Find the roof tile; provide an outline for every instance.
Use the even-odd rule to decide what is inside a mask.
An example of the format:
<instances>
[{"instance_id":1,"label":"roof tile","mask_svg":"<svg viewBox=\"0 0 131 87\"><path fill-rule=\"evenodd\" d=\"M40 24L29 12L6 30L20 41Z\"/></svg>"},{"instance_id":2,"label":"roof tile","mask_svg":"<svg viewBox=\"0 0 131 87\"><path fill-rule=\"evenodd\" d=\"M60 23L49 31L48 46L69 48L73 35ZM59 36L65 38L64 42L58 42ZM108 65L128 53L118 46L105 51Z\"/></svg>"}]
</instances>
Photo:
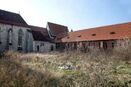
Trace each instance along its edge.
<instances>
[{"instance_id":1,"label":"roof tile","mask_svg":"<svg viewBox=\"0 0 131 87\"><path fill-rule=\"evenodd\" d=\"M68 34L69 35L61 39L63 40L60 41L65 42L69 42L84 41L89 41L104 40L119 39L127 38L131 38L131 22L127 23L119 24L107 26L94 28L86 29L73 32L69 32ZM80 35L82 35L81 37L77 37Z\"/></svg>"}]
</instances>

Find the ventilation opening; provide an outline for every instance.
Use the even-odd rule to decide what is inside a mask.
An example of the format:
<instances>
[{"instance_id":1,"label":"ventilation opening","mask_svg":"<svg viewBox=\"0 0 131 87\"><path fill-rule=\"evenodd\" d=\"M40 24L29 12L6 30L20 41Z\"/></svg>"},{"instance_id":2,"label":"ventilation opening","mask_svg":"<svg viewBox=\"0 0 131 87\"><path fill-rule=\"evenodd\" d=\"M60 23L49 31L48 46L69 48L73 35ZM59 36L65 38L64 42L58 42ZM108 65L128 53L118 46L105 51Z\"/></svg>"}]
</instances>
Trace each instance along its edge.
<instances>
[{"instance_id":1,"label":"ventilation opening","mask_svg":"<svg viewBox=\"0 0 131 87\"><path fill-rule=\"evenodd\" d=\"M96 34L92 34L92 36L96 36Z\"/></svg>"},{"instance_id":2,"label":"ventilation opening","mask_svg":"<svg viewBox=\"0 0 131 87\"><path fill-rule=\"evenodd\" d=\"M110 34L117 34L114 32L110 32Z\"/></svg>"},{"instance_id":3,"label":"ventilation opening","mask_svg":"<svg viewBox=\"0 0 131 87\"><path fill-rule=\"evenodd\" d=\"M81 35L77 36L80 37L81 37Z\"/></svg>"}]
</instances>

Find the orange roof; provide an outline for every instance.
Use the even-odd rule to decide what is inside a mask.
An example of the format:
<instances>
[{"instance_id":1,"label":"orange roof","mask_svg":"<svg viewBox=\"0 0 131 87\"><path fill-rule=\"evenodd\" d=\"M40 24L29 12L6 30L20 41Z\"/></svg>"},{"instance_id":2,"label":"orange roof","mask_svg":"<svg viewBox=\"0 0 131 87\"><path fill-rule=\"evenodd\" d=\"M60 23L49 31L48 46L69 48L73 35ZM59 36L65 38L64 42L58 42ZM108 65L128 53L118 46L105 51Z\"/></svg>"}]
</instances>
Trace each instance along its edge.
<instances>
[{"instance_id":1,"label":"orange roof","mask_svg":"<svg viewBox=\"0 0 131 87\"><path fill-rule=\"evenodd\" d=\"M65 42L69 42L84 41L92 41L101 40L105 40L120 39L127 38L131 38L131 22L127 23L119 24L107 26L94 28L86 29L73 32L69 32L68 34L69 35L61 39L63 40L60 41Z\"/></svg>"}]
</instances>

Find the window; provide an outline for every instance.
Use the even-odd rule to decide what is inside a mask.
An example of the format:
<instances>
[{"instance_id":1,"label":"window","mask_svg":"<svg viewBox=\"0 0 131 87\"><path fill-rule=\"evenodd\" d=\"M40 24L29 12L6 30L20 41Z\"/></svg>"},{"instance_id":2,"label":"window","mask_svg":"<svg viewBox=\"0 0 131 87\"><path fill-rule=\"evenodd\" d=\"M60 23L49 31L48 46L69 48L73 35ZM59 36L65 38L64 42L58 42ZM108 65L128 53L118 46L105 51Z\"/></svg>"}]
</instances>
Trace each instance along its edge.
<instances>
[{"instance_id":1,"label":"window","mask_svg":"<svg viewBox=\"0 0 131 87\"><path fill-rule=\"evenodd\" d=\"M11 45L12 45L12 31L11 27L8 31L8 44Z\"/></svg>"},{"instance_id":2,"label":"window","mask_svg":"<svg viewBox=\"0 0 131 87\"><path fill-rule=\"evenodd\" d=\"M37 52L39 52L39 45L37 45Z\"/></svg>"},{"instance_id":3,"label":"window","mask_svg":"<svg viewBox=\"0 0 131 87\"><path fill-rule=\"evenodd\" d=\"M54 46L52 44L50 50L53 51L54 50Z\"/></svg>"},{"instance_id":4,"label":"window","mask_svg":"<svg viewBox=\"0 0 131 87\"><path fill-rule=\"evenodd\" d=\"M18 45L21 46L22 46L23 33L24 32L20 29L18 32Z\"/></svg>"},{"instance_id":5,"label":"window","mask_svg":"<svg viewBox=\"0 0 131 87\"><path fill-rule=\"evenodd\" d=\"M23 32L21 28L18 32L18 49L19 51L22 50L22 46L23 36Z\"/></svg>"},{"instance_id":6,"label":"window","mask_svg":"<svg viewBox=\"0 0 131 87\"><path fill-rule=\"evenodd\" d=\"M92 36L96 36L96 34L92 34Z\"/></svg>"},{"instance_id":7,"label":"window","mask_svg":"<svg viewBox=\"0 0 131 87\"><path fill-rule=\"evenodd\" d=\"M116 47L115 46L115 43L113 41L112 43L112 48Z\"/></svg>"},{"instance_id":8,"label":"window","mask_svg":"<svg viewBox=\"0 0 131 87\"><path fill-rule=\"evenodd\" d=\"M110 32L110 34L117 34L114 32Z\"/></svg>"},{"instance_id":9,"label":"window","mask_svg":"<svg viewBox=\"0 0 131 87\"><path fill-rule=\"evenodd\" d=\"M81 37L81 35L77 36L80 37Z\"/></svg>"},{"instance_id":10,"label":"window","mask_svg":"<svg viewBox=\"0 0 131 87\"><path fill-rule=\"evenodd\" d=\"M107 47L107 42L103 42L103 48L106 49L107 49L108 45Z\"/></svg>"},{"instance_id":11,"label":"window","mask_svg":"<svg viewBox=\"0 0 131 87\"><path fill-rule=\"evenodd\" d=\"M116 47L115 46L115 43L113 41L112 43L112 48Z\"/></svg>"},{"instance_id":12,"label":"window","mask_svg":"<svg viewBox=\"0 0 131 87\"><path fill-rule=\"evenodd\" d=\"M44 43L41 43L41 46L44 46Z\"/></svg>"}]
</instances>

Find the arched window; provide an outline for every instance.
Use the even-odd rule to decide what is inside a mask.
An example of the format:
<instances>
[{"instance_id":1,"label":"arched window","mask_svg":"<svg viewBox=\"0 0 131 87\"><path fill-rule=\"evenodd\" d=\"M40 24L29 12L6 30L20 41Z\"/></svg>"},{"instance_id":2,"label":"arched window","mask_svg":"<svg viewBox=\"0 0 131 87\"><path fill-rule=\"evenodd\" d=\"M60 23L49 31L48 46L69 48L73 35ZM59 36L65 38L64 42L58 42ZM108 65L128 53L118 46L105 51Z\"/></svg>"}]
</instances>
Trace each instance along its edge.
<instances>
[{"instance_id":1,"label":"arched window","mask_svg":"<svg viewBox=\"0 0 131 87\"><path fill-rule=\"evenodd\" d=\"M18 32L18 50L22 50L22 46L23 36L23 32L21 28Z\"/></svg>"},{"instance_id":2,"label":"arched window","mask_svg":"<svg viewBox=\"0 0 131 87\"><path fill-rule=\"evenodd\" d=\"M8 31L8 44L11 45L12 45L12 31L11 27Z\"/></svg>"}]
</instances>

